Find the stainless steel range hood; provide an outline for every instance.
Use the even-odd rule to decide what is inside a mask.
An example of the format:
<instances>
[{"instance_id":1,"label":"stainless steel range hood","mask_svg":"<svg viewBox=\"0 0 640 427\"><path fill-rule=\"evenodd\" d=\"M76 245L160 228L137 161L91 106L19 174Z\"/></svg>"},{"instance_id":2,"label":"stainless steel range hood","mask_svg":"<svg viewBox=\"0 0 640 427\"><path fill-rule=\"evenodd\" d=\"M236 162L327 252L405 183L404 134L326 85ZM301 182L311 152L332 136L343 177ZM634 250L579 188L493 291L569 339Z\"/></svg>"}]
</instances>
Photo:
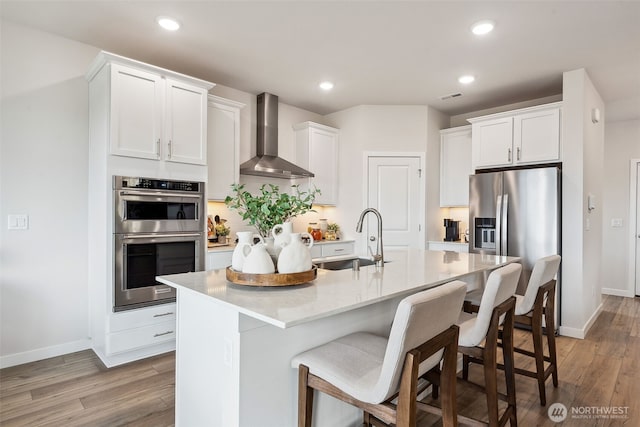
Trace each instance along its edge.
<instances>
[{"instance_id":1,"label":"stainless steel range hood","mask_svg":"<svg viewBox=\"0 0 640 427\"><path fill-rule=\"evenodd\" d=\"M263 93L257 96L257 145L256 156L240 165L240 174L284 179L314 177L314 174L290 162L278 157L278 96L267 93Z\"/></svg>"}]
</instances>

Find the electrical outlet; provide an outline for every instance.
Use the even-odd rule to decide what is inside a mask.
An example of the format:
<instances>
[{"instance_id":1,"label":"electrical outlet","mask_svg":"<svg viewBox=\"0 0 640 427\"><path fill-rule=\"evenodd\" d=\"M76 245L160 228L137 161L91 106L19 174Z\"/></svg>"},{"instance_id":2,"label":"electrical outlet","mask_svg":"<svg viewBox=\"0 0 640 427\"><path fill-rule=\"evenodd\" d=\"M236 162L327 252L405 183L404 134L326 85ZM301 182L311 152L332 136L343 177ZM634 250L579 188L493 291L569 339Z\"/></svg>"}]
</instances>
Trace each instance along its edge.
<instances>
[{"instance_id":1,"label":"electrical outlet","mask_svg":"<svg viewBox=\"0 0 640 427\"><path fill-rule=\"evenodd\" d=\"M620 218L612 218L611 221L611 227L615 228L619 228L623 227L623 220Z\"/></svg>"},{"instance_id":2,"label":"electrical outlet","mask_svg":"<svg viewBox=\"0 0 640 427\"><path fill-rule=\"evenodd\" d=\"M8 230L27 230L29 223L29 219L28 215L24 214L9 214L8 217Z\"/></svg>"}]
</instances>

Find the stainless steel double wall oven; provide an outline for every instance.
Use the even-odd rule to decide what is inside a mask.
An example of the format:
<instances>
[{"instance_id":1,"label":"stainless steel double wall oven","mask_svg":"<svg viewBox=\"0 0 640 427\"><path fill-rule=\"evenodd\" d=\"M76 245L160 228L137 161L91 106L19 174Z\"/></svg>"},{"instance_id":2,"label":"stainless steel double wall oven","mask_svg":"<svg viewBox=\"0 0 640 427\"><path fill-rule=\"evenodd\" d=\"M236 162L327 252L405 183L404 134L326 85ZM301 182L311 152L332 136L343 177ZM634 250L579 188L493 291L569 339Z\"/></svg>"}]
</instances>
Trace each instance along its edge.
<instances>
[{"instance_id":1,"label":"stainless steel double wall oven","mask_svg":"<svg viewBox=\"0 0 640 427\"><path fill-rule=\"evenodd\" d=\"M113 184L114 222L114 311L118 311L175 301L175 289L155 281L155 276L204 270L206 241L204 182L176 181L135 177L114 176Z\"/></svg>"}]
</instances>

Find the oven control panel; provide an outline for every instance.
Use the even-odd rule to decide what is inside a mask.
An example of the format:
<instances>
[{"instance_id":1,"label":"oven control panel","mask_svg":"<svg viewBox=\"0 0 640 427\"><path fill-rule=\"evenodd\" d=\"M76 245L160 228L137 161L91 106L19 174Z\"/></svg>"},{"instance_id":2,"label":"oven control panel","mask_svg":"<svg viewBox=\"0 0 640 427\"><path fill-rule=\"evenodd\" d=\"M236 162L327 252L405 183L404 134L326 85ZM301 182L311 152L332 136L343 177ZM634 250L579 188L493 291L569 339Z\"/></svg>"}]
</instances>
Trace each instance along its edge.
<instances>
[{"instance_id":1,"label":"oven control panel","mask_svg":"<svg viewBox=\"0 0 640 427\"><path fill-rule=\"evenodd\" d=\"M114 188L118 189L130 188L143 189L177 191L196 192L202 192L202 182L180 181L156 179L136 177L126 177L116 176L114 179Z\"/></svg>"}]
</instances>

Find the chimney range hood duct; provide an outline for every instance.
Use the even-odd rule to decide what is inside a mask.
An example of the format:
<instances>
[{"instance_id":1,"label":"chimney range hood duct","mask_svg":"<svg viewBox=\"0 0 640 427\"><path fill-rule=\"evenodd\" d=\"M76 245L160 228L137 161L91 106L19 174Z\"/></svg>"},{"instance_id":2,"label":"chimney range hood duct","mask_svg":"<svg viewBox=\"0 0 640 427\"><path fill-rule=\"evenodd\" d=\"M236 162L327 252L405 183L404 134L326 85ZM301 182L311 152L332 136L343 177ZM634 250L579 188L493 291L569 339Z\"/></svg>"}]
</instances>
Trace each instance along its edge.
<instances>
[{"instance_id":1,"label":"chimney range hood duct","mask_svg":"<svg viewBox=\"0 0 640 427\"><path fill-rule=\"evenodd\" d=\"M257 145L256 156L240 165L240 174L285 179L314 177L314 174L279 157L278 156L278 96L267 93L263 93L257 96Z\"/></svg>"}]
</instances>

